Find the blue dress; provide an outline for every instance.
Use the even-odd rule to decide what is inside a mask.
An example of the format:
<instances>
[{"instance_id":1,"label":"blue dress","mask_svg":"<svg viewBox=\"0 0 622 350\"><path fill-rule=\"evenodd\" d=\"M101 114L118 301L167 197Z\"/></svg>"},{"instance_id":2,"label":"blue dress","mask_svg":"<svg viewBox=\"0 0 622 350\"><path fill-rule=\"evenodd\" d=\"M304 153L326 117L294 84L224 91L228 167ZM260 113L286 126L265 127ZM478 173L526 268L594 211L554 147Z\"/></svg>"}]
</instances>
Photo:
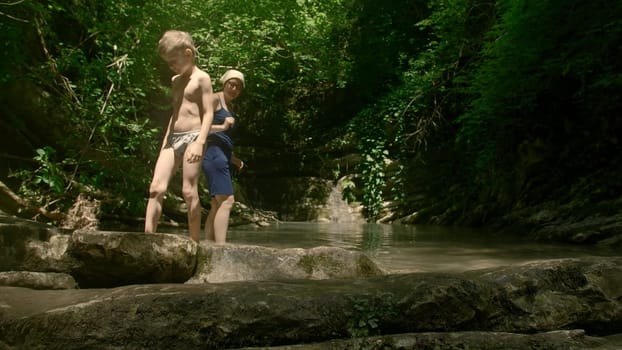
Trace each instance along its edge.
<instances>
[{"instance_id":1,"label":"blue dress","mask_svg":"<svg viewBox=\"0 0 622 350\"><path fill-rule=\"evenodd\" d=\"M202 168L206 178L210 196L221 195L233 195L234 191L232 182L230 166L230 160L233 149L233 142L231 136L231 127L230 129L209 134L207 140L207 146L202 163ZM222 125L227 117L234 117L234 114L223 108L222 102L220 102L220 109L214 112L212 125Z\"/></svg>"}]
</instances>

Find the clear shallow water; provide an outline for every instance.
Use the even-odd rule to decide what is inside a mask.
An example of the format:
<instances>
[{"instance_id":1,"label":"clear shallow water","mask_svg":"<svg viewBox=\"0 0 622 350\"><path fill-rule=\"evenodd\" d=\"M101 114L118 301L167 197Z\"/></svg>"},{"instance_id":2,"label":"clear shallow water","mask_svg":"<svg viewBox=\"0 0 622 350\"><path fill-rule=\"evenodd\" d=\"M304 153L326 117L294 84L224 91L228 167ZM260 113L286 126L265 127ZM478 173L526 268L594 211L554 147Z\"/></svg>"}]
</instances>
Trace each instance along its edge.
<instances>
[{"instance_id":1,"label":"clear shallow water","mask_svg":"<svg viewBox=\"0 0 622 350\"><path fill-rule=\"evenodd\" d=\"M227 239L229 243L257 245L278 248L310 248L318 246L330 246L365 252L381 266L391 271L456 272L514 264L537 260L575 257L620 255L617 251L590 246L535 243L520 237L512 237L489 231L460 229L434 226L417 226L369 224L291 222L284 222L267 227L259 228L243 226L230 228Z\"/></svg>"}]
</instances>

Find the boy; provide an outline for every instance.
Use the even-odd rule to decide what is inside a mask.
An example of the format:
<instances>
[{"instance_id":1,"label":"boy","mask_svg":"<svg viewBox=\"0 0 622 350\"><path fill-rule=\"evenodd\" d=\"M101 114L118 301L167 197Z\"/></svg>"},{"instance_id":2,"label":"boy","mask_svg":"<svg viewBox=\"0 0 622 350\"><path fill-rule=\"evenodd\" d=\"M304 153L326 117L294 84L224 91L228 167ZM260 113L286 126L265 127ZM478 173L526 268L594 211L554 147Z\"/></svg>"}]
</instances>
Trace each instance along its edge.
<instances>
[{"instance_id":1,"label":"boy","mask_svg":"<svg viewBox=\"0 0 622 350\"><path fill-rule=\"evenodd\" d=\"M182 188L183 196L187 206L189 231L190 237L197 242L200 238L201 212L198 191L198 183L203 152L205 142L213 120L213 94L210 76L195 65L197 51L190 35L184 31L170 30L163 35L158 44L159 55L176 75L172 79L173 112L168 125L158 159L155 166L153 177L150 187L145 220L145 233L152 233L156 231L162 211L162 202L171 178L180 165L182 165Z\"/></svg>"}]
</instances>

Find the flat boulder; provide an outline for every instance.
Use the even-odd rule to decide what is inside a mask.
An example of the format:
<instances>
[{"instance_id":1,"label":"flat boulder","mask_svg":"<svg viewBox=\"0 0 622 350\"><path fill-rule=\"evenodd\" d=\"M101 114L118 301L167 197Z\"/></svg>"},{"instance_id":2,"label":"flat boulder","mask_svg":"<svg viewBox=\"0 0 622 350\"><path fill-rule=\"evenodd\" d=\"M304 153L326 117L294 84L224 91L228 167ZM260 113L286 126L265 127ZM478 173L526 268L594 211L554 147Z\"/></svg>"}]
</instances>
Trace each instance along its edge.
<instances>
[{"instance_id":1,"label":"flat boulder","mask_svg":"<svg viewBox=\"0 0 622 350\"><path fill-rule=\"evenodd\" d=\"M306 279L314 280L368 277L382 275L383 271L365 254L336 247L318 247L307 249L297 248L279 249L260 246L226 244L227 245L216 245L205 242L201 242L198 252L198 261L196 274L186 282L190 284L205 283L217 283L237 281L265 280Z\"/></svg>"},{"instance_id":2,"label":"flat boulder","mask_svg":"<svg viewBox=\"0 0 622 350\"><path fill-rule=\"evenodd\" d=\"M197 244L186 236L170 234L149 234L133 232L77 231L72 234L68 253L81 263L70 272L82 288L105 288L131 284L168 283L183 283L193 275L196 265Z\"/></svg>"}]
</instances>

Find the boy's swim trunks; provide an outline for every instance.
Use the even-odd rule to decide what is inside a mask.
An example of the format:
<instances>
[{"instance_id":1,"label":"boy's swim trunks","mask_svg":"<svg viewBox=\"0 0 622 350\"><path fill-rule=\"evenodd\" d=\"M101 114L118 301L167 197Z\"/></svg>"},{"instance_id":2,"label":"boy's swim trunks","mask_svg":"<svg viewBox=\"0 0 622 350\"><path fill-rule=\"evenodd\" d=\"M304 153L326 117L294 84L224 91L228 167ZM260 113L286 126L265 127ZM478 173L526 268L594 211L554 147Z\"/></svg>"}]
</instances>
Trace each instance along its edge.
<instances>
[{"instance_id":1,"label":"boy's swim trunks","mask_svg":"<svg viewBox=\"0 0 622 350\"><path fill-rule=\"evenodd\" d=\"M167 141L167 147L172 147L174 151L176 156L183 156L184 153L188 145L196 140L199 136L200 130L193 130L195 131L179 132L170 134Z\"/></svg>"}]
</instances>

